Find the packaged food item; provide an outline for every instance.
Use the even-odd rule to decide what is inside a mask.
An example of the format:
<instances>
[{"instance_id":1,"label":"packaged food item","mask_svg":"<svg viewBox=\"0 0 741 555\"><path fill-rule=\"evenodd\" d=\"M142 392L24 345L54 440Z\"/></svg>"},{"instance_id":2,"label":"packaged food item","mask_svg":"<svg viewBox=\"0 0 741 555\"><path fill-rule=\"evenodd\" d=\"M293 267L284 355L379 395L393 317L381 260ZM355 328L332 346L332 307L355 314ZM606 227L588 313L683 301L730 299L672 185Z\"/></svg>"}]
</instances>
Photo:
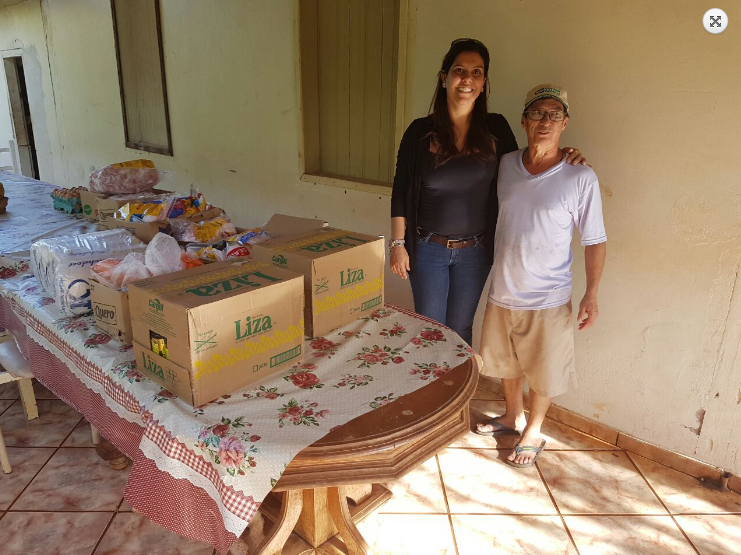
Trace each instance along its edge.
<instances>
[{"instance_id":1,"label":"packaged food item","mask_svg":"<svg viewBox=\"0 0 741 555\"><path fill-rule=\"evenodd\" d=\"M130 202L121 207L114 215L114 218L132 222L140 222L149 223L153 222L164 221L168 218L172 205L176 201L176 197L169 195L164 195L159 197L141 201L142 202Z\"/></svg>"},{"instance_id":2,"label":"packaged food item","mask_svg":"<svg viewBox=\"0 0 741 555\"><path fill-rule=\"evenodd\" d=\"M122 260L108 271L102 271L97 265L92 268L91 272L98 281L113 288L121 290L125 288L128 283L142 279L147 279L154 274L146 267L144 255L140 253L130 253Z\"/></svg>"},{"instance_id":3,"label":"packaged food item","mask_svg":"<svg viewBox=\"0 0 741 555\"><path fill-rule=\"evenodd\" d=\"M161 335L154 332L150 331L150 343L152 351L166 359L169 359L169 352L167 346L167 338Z\"/></svg>"},{"instance_id":4,"label":"packaged food item","mask_svg":"<svg viewBox=\"0 0 741 555\"><path fill-rule=\"evenodd\" d=\"M83 314L92 310L89 281L91 268L96 263L109 258L121 259L131 252L143 252L145 247L143 243L124 230L109 230L100 232L44 239L37 241L32 245L30 255L31 269L43 289L54 298L60 311L66 315L74 315Z\"/></svg>"},{"instance_id":5,"label":"packaged food item","mask_svg":"<svg viewBox=\"0 0 741 555\"><path fill-rule=\"evenodd\" d=\"M99 193L111 194L128 193L137 193L150 190L156 186L163 177L170 175L170 172L159 172L151 160L139 159L105 166L91 173L89 180L89 186L91 191Z\"/></svg>"},{"instance_id":6,"label":"packaged food item","mask_svg":"<svg viewBox=\"0 0 741 555\"><path fill-rule=\"evenodd\" d=\"M204 264L204 262L196 256L187 252L183 252L181 256L181 269L185 269L192 268L200 266Z\"/></svg>"},{"instance_id":7,"label":"packaged food item","mask_svg":"<svg viewBox=\"0 0 741 555\"><path fill-rule=\"evenodd\" d=\"M83 187L76 187L72 188L62 188L54 189L51 194L54 209L71 214L82 213L82 208L81 199L80 195L82 191L87 191L87 188Z\"/></svg>"},{"instance_id":8,"label":"packaged food item","mask_svg":"<svg viewBox=\"0 0 741 555\"><path fill-rule=\"evenodd\" d=\"M266 232L263 228L255 228L247 230L227 239L225 252L226 258L242 257L251 256L252 249L252 245L271 238L270 234Z\"/></svg>"},{"instance_id":9,"label":"packaged food item","mask_svg":"<svg viewBox=\"0 0 741 555\"><path fill-rule=\"evenodd\" d=\"M191 191L190 195L184 196L179 196L173 201L168 214L168 218L175 218L193 215L193 214L207 210L210 206L206 201L204 196L194 187L191 187Z\"/></svg>"},{"instance_id":10,"label":"packaged food item","mask_svg":"<svg viewBox=\"0 0 741 555\"><path fill-rule=\"evenodd\" d=\"M159 232L147 246L144 254L137 252L128 254L123 260L110 258L101 261L92 266L91 273L99 282L114 289L123 290L129 282L199 266L204 263L196 257L182 252L175 238Z\"/></svg>"},{"instance_id":11,"label":"packaged food item","mask_svg":"<svg viewBox=\"0 0 741 555\"><path fill-rule=\"evenodd\" d=\"M230 219L224 214L214 218L197 222L191 222L186 220L178 219L171 220L174 237L179 241L186 242L214 243L236 234L236 229Z\"/></svg>"},{"instance_id":12,"label":"packaged food item","mask_svg":"<svg viewBox=\"0 0 741 555\"><path fill-rule=\"evenodd\" d=\"M158 275L175 272L181 270L181 250L176 240L172 237L163 233L157 233L147 247L145 253L145 263L147 268L151 271L153 275Z\"/></svg>"},{"instance_id":13,"label":"packaged food item","mask_svg":"<svg viewBox=\"0 0 741 555\"><path fill-rule=\"evenodd\" d=\"M225 254L223 250L218 247L218 245L209 245L198 243L191 243L186 246L186 253L201 260L210 261L221 261L225 260Z\"/></svg>"}]
</instances>

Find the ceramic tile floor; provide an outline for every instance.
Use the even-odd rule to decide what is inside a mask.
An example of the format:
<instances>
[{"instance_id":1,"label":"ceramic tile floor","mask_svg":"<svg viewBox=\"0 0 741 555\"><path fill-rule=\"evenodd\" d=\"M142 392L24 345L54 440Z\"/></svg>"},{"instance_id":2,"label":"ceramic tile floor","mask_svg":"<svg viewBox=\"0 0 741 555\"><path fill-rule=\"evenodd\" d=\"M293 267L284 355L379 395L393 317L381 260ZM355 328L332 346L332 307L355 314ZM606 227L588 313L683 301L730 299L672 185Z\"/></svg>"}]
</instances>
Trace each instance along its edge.
<instances>
[{"instance_id":1,"label":"ceramic tile floor","mask_svg":"<svg viewBox=\"0 0 741 555\"><path fill-rule=\"evenodd\" d=\"M393 499L358 526L377 555L532 555L536 554L623 555L741 555L741 494L710 489L691 477L550 420L545 427L548 444L536 467L517 471L502 462L514 445L512 436L495 440L470 434L392 485ZM0 475L0 549L1 555L214 555L212 547L171 534L135 512L121 498L127 471L113 471L93 453L89 429L81 416L36 383L40 420L29 422L24 419L15 384L0 385L0 422L15 471L9 475ZM482 414L495 415L502 412L502 399L481 389L472 403L473 421ZM296 535L291 537L282 555L308 555L316 553ZM231 550L233 555L247 552L243 543ZM263 524L258 516L253 527L255 538Z\"/></svg>"}]
</instances>

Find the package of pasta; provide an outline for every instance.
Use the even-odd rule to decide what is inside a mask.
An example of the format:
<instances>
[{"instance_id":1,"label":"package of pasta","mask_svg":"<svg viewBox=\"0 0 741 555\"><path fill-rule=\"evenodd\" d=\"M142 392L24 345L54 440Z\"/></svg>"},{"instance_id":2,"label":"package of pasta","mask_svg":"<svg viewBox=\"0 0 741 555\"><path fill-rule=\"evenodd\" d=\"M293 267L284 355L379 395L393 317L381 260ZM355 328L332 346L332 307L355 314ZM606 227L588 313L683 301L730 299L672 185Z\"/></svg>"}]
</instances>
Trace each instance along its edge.
<instances>
[{"instance_id":1,"label":"package of pasta","mask_svg":"<svg viewBox=\"0 0 741 555\"><path fill-rule=\"evenodd\" d=\"M175 219L170 222L173 230L173 234L178 241L185 242L214 243L236 234L236 228L225 213L215 218L198 222L192 222L185 219Z\"/></svg>"},{"instance_id":2,"label":"package of pasta","mask_svg":"<svg viewBox=\"0 0 741 555\"><path fill-rule=\"evenodd\" d=\"M160 197L139 201L129 202L120 208L114 214L114 218L131 222L142 222L147 223L167 220L172 206L177 197L170 195L166 195Z\"/></svg>"},{"instance_id":3,"label":"package of pasta","mask_svg":"<svg viewBox=\"0 0 741 555\"><path fill-rule=\"evenodd\" d=\"M197 213L207 210L210 206L206 201L204 196L194 187L191 187L191 191L190 195L180 196L174 199L168 214L168 218L171 219L190 216Z\"/></svg>"},{"instance_id":4,"label":"package of pasta","mask_svg":"<svg viewBox=\"0 0 741 555\"><path fill-rule=\"evenodd\" d=\"M226 259L225 252L216 245L212 245L199 243L191 243L186 246L186 253L194 256L202 260L215 262L218 261L222 261Z\"/></svg>"}]
</instances>

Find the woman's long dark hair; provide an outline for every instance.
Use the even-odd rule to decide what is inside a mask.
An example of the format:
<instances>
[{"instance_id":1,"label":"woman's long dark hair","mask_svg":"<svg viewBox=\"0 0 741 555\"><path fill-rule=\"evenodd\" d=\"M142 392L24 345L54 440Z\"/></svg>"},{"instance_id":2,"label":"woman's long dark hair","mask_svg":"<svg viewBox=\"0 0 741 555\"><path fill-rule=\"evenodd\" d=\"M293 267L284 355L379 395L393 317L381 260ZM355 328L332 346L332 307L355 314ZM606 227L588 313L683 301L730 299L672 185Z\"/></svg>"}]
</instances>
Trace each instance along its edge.
<instances>
[{"instance_id":1,"label":"woman's long dark hair","mask_svg":"<svg viewBox=\"0 0 741 555\"><path fill-rule=\"evenodd\" d=\"M489 162L496 162L496 150L493 137L487 126L487 110L489 55L488 50L484 44L474 39L457 39L451 43L451 47L443 59L441 71L447 75L458 55L464 52L474 52L479 54L484 62L484 74L485 78L484 89L475 100L469 129L466 139L464 152L459 152L456 146L454 128L448 111L447 100L447 89L442 86L442 81L439 73L436 79L437 84L430 108L430 113L434 124L434 128L430 135L437 147L435 158L435 165L440 166L453 158L463 154L471 155L482 161Z\"/></svg>"}]
</instances>

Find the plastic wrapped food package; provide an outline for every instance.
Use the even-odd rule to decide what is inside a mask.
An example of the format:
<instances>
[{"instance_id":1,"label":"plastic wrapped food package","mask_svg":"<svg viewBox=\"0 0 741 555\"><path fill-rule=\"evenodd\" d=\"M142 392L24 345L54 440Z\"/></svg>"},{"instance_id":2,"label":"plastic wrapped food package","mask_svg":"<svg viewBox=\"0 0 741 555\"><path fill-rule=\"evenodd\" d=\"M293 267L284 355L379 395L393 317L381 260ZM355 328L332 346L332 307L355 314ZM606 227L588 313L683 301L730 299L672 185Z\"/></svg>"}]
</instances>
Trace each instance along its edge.
<instances>
[{"instance_id":1,"label":"plastic wrapped food package","mask_svg":"<svg viewBox=\"0 0 741 555\"><path fill-rule=\"evenodd\" d=\"M174 200L168 212L168 218L177 218L192 215L207 210L210 206L206 201L205 197L194 187L191 187L191 191L190 195L178 196Z\"/></svg>"},{"instance_id":2,"label":"plastic wrapped food package","mask_svg":"<svg viewBox=\"0 0 741 555\"><path fill-rule=\"evenodd\" d=\"M144 255L140 253L129 253L123 260L111 259L102 261L94 265L91 269L91 275L101 283L110 287L117 289L121 289L130 282L151 277L152 273L146 267L144 261Z\"/></svg>"},{"instance_id":3,"label":"plastic wrapped food package","mask_svg":"<svg viewBox=\"0 0 741 555\"><path fill-rule=\"evenodd\" d=\"M181 250L176 240L172 237L163 233L157 233L147 247L145 253L145 263L147 268L151 271L153 275L158 275L175 272L181 269Z\"/></svg>"},{"instance_id":4,"label":"plastic wrapped food package","mask_svg":"<svg viewBox=\"0 0 741 555\"><path fill-rule=\"evenodd\" d=\"M203 262L192 256L182 252L176 241L171 237L159 232L147 247L144 254L138 252L128 254L123 260L113 259L104 260L94 265L91 270L92 275L100 282L109 287L121 290L126 287L128 283L153 276L177 271L202 265Z\"/></svg>"},{"instance_id":5,"label":"plastic wrapped food package","mask_svg":"<svg viewBox=\"0 0 741 555\"><path fill-rule=\"evenodd\" d=\"M104 166L92 172L89 179L89 187L92 192L109 194L132 193L138 193L151 190L165 177L170 175L170 172L159 172L151 160L141 159Z\"/></svg>"},{"instance_id":6,"label":"plastic wrapped food package","mask_svg":"<svg viewBox=\"0 0 741 555\"><path fill-rule=\"evenodd\" d=\"M114 200L123 199L131 201L123 206L114 214L114 218L135 222L153 222L193 215L206 210L210 207L205 198L197 189L192 188L190 196L178 193L156 194L115 195L108 198Z\"/></svg>"},{"instance_id":7,"label":"plastic wrapped food package","mask_svg":"<svg viewBox=\"0 0 741 555\"><path fill-rule=\"evenodd\" d=\"M197 243L193 243L186 246L186 253L196 257L201 260L214 261L222 261L226 259L225 251L214 245L206 245Z\"/></svg>"},{"instance_id":8,"label":"plastic wrapped food package","mask_svg":"<svg viewBox=\"0 0 741 555\"><path fill-rule=\"evenodd\" d=\"M32 271L42 288L55 299L57 306L63 314L70 315L83 314L92 310L89 285L90 269L95 263L108 258L123 258L130 252L144 252L145 245L125 230L118 229L73 236L65 236L39 240L32 245L30 261Z\"/></svg>"},{"instance_id":9,"label":"plastic wrapped food package","mask_svg":"<svg viewBox=\"0 0 741 555\"><path fill-rule=\"evenodd\" d=\"M252 245L271 238L270 234L261 228L256 228L247 230L227 239L225 253L226 258L242 257L251 256L252 249Z\"/></svg>"},{"instance_id":10,"label":"plastic wrapped food package","mask_svg":"<svg viewBox=\"0 0 741 555\"><path fill-rule=\"evenodd\" d=\"M180 219L171 220L174 236L179 241L187 242L214 243L236 234L236 228L226 214L222 215L212 219L196 222Z\"/></svg>"},{"instance_id":11,"label":"plastic wrapped food package","mask_svg":"<svg viewBox=\"0 0 741 555\"><path fill-rule=\"evenodd\" d=\"M195 267L201 266L205 263L197 257L190 253L183 252L181 256L181 265L182 269L194 268Z\"/></svg>"},{"instance_id":12,"label":"plastic wrapped food package","mask_svg":"<svg viewBox=\"0 0 741 555\"><path fill-rule=\"evenodd\" d=\"M152 222L163 221L167 219L171 208L177 197L170 195L164 195L159 197L140 201L142 202L130 202L121 207L114 215L113 218L133 222L144 222L148 223Z\"/></svg>"}]
</instances>

